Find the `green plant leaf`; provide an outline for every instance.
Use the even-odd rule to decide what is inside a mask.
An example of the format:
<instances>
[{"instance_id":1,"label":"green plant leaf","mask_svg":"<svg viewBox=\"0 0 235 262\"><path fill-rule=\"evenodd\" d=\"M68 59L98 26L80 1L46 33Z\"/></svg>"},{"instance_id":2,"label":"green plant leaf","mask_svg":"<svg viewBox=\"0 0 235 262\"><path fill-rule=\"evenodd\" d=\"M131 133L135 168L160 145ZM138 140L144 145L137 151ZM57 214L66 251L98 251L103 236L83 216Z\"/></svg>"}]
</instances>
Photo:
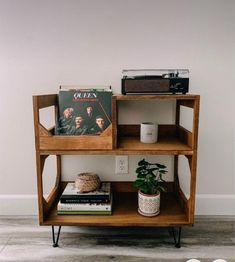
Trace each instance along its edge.
<instances>
[{"instance_id":1,"label":"green plant leaf","mask_svg":"<svg viewBox=\"0 0 235 262\"><path fill-rule=\"evenodd\" d=\"M138 164L140 166L144 166L148 165L148 162L145 161L145 159L143 159L139 161Z\"/></svg>"},{"instance_id":2,"label":"green plant leaf","mask_svg":"<svg viewBox=\"0 0 235 262\"><path fill-rule=\"evenodd\" d=\"M143 185L139 187L140 191L146 194L149 194L148 187L145 183L144 185Z\"/></svg>"},{"instance_id":3,"label":"green plant leaf","mask_svg":"<svg viewBox=\"0 0 235 262\"><path fill-rule=\"evenodd\" d=\"M150 177L149 176L149 180L155 187L156 179L155 181L155 176L153 177L154 176Z\"/></svg>"},{"instance_id":4,"label":"green plant leaf","mask_svg":"<svg viewBox=\"0 0 235 262\"><path fill-rule=\"evenodd\" d=\"M163 165L157 163L155 164L158 168L163 169L167 168L165 167L167 166Z\"/></svg>"},{"instance_id":5,"label":"green plant leaf","mask_svg":"<svg viewBox=\"0 0 235 262\"><path fill-rule=\"evenodd\" d=\"M145 183L144 180L140 180L138 178L135 182L134 180L134 183L133 183L135 187L139 187L143 185Z\"/></svg>"},{"instance_id":6,"label":"green plant leaf","mask_svg":"<svg viewBox=\"0 0 235 262\"><path fill-rule=\"evenodd\" d=\"M169 171L164 170L159 170L159 173L165 174Z\"/></svg>"},{"instance_id":7,"label":"green plant leaf","mask_svg":"<svg viewBox=\"0 0 235 262\"><path fill-rule=\"evenodd\" d=\"M159 170L159 168L158 168L150 168L147 170L154 172L152 171Z\"/></svg>"},{"instance_id":8,"label":"green plant leaf","mask_svg":"<svg viewBox=\"0 0 235 262\"><path fill-rule=\"evenodd\" d=\"M146 178L146 174L139 173L137 176L137 178Z\"/></svg>"},{"instance_id":9,"label":"green plant leaf","mask_svg":"<svg viewBox=\"0 0 235 262\"><path fill-rule=\"evenodd\" d=\"M136 173L138 173L144 170L146 170L146 167L145 166L141 166L136 169Z\"/></svg>"},{"instance_id":10,"label":"green plant leaf","mask_svg":"<svg viewBox=\"0 0 235 262\"><path fill-rule=\"evenodd\" d=\"M162 174L160 172L159 176L159 180L160 182L164 182L166 181L162 178Z\"/></svg>"},{"instance_id":11,"label":"green plant leaf","mask_svg":"<svg viewBox=\"0 0 235 262\"><path fill-rule=\"evenodd\" d=\"M143 159L138 162L138 166L136 170L137 175L137 179L134 183L135 186L139 188L140 191L146 194L152 194L156 193L157 190L165 192L166 190L164 186L165 180L163 179L163 175L167 173L167 170L165 170L166 166L156 163L149 163Z\"/></svg>"},{"instance_id":12,"label":"green plant leaf","mask_svg":"<svg viewBox=\"0 0 235 262\"><path fill-rule=\"evenodd\" d=\"M167 192L166 187L162 186L158 186L157 189L161 191L166 192L166 190Z\"/></svg>"}]
</instances>

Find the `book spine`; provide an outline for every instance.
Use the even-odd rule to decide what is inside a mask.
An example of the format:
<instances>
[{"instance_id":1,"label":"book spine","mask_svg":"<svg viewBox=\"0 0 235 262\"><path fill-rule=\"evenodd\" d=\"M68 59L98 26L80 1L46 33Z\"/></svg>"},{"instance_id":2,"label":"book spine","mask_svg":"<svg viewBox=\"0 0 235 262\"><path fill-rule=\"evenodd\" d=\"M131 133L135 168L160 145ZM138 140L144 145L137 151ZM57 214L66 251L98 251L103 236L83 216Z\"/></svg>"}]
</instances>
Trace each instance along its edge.
<instances>
[{"instance_id":1,"label":"book spine","mask_svg":"<svg viewBox=\"0 0 235 262\"><path fill-rule=\"evenodd\" d=\"M57 208L58 211L111 211L111 204L104 204L106 205L98 204L72 204L58 203Z\"/></svg>"},{"instance_id":2,"label":"book spine","mask_svg":"<svg viewBox=\"0 0 235 262\"><path fill-rule=\"evenodd\" d=\"M109 198L97 199L87 199L83 198L85 199L73 198L61 198L60 201L62 203L85 203L83 204L88 203L88 204L91 203L89 204L96 203L107 203L111 200Z\"/></svg>"},{"instance_id":3,"label":"book spine","mask_svg":"<svg viewBox=\"0 0 235 262\"><path fill-rule=\"evenodd\" d=\"M57 214L60 215L111 215L112 213L112 211L57 211Z\"/></svg>"},{"instance_id":4,"label":"book spine","mask_svg":"<svg viewBox=\"0 0 235 262\"><path fill-rule=\"evenodd\" d=\"M72 194L63 194L62 193L61 198L66 199L110 199L110 194L102 195L97 195L99 194L93 195L88 195Z\"/></svg>"}]
</instances>

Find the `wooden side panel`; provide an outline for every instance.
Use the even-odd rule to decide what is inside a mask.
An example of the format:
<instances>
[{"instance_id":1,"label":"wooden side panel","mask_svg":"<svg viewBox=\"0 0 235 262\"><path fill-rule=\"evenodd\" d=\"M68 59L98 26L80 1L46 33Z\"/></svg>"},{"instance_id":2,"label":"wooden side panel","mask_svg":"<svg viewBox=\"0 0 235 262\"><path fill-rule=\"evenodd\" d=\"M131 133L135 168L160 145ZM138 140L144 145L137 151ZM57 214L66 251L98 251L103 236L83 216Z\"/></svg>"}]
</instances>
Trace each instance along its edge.
<instances>
[{"instance_id":1,"label":"wooden side panel","mask_svg":"<svg viewBox=\"0 0 235 262\"><path fill-rule=\"evenodd\" d=\"M184 211L186 215L188 220L191 221L191 216L189 206L189 199L188 201L182 190L179 187L179 189L176 193L176 195L180 204L180 205Z\"/></svg>"},{"instance_id":2,"label":"wooden side panel","mask_svg":"<svg viewBox=\"0 0 235 262\"><path fill-rule=\"evenodd\" d=\"M52 136L51 132L44 127L43 125L39 124L39 135L42 136Z\"/></svg>"},{"instance_id":3,"label":"wooden side panel","mask_svg":"<svg viewBox=\"0 0 235 262\"><path fill-rule=\"evenodd\" d=\"M54 205L56 201L57 200L59 195L60 189L58 186L55 186L52 190L47 198L44 202L44 217L46 218L48 215L50 211Z\"/></svg>"},{"instance_id":4,"label":"wooden side panel","mask_svg":"<svg viewBox=\"0 0 235 262\"><path fill-rule=\"evenodd\" d=\"M180 205L184 211L187 216L188 221L189 219L190 214L189 209L189 202L185 195L184 194L180 187L179 178L178 170L179 166L179 156L177 155L175 156L174 157L174 184L173 182L174 190L173 190L175 193L177 198Z\"/></svg>"},{"instance_id":5,"label":"wooden side panel","mask_svg":"<svg viewBox=\"0 0 235 262\"><path fill-rule=\"evenodd\" d=\"M190 222L192 223L194 222L195 204L196 186L196 178L197 160L197 152L196 150L192 156L186 156L188 160L191 174L190 190L189 207L189 212Z\"/></svg>"},{"instance_id":6,"label":"wooden side panel","mask_svg":"<svg viewBox=\"0 0 235 262\"><path fill-rule=\"evenodd\" d=\"M61 156L57 156L56 161L57 168L56 173L56 179L55 184L46 200L43 195L43 170L46 159L49 155L43 156L36 155L38 156L37 161L37 176L38 184L37 182L38 193L38 197L39 217L39 224L43 224L45 220L51 211L57 201L60 190L61 182Z\"/></svg>"},{"instance_id":7,"label":"wooden side panel","mask_svg":"<svg viewBox=\"0 0 235 262\"><path fill-rule=\"evenodd\" d=\"M193 146L192 133L183 127L182 126L178 126L177 129L177 133L180 140L184 143L191 147Z\"/></svg>"},{"instance_id":8,"label":"wooden side panel","mask_svg":"<svg viewBox=\"0 0 235 262\"><path fill-rule=\"evenodd\" d=\"M43 197L43 172L45 161L48 156L49 155L40 156L40 155L37 151L36 156L36 163L37 179L37 183L38 201L39 221L40 224L42 224L44 220L44 203L45 199Z\"/></svg>"},{"instance_id":9,"label":"wooden side panel","mask_svg":"<svg viewBox=\"0 0 235 262\"><path fill-rule=\"evenodd\" d=\"M200 102L200 98L199 96L195 99L194 103L194 107L193 120L193 147L196 151L197 149L198 141L198 137L199 121L199 116Z\"/></svg>"},{"instance_id":10,"label":"wooden side panel","mask_svg":"<svg viewBox=\"0 0 235 262\"><path fill-rule=\"evenodd\" d=\"M38 107L38 109L47 108L45 107L54 106L57 104L58 99L56 94L52 94L50 95L46 95L34 96L35 99L37 99Z\"/></svg>"},{"instance_id":11,"label":"wooden side panel","mask_svg":"<svg viewBox=\"0 0 235 262\"><path fill-rule=\"evenodd\" d=\"M117 149L117 120L118 122L117 117L118 117L117 114L117 101L115 97L113 95L112 100L112 128L113 126L112 131L112 142L114 150L116 147Z\"/></svg>"},{"instance_id":12,"label":"wooden side panel","mask_svg":"<svg viewBox=\"0 0 235 262\"><path fill-rule=\"evenodd\" d=\"M179 105L186 106L187 107L194 108L194 100L177 100L179 101Z\"/></svg>"}]
</instances>

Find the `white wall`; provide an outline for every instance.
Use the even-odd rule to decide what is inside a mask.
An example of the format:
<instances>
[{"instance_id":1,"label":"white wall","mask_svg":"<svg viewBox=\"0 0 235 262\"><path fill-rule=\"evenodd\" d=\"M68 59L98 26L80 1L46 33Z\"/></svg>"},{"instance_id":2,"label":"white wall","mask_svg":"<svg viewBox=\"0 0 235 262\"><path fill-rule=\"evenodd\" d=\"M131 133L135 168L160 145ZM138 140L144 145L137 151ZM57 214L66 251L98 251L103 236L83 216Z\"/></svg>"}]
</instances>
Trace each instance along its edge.
<instances>
[{"instance_id":1,"label":"white wall","mask_svg":"<svg viewBox=\"0 0 235 262\"><path fill-rule=\"evenodd\" d=\"M1 121L0 136L0 214L30 214L36 212L33 203L35 202L36 186L34 140L32 105L32 94L40 94L57 93L60 84L84 84L111 85L116 93L120 92L121 70L127 68L190 68L190 93L201 94L197 196L197 214L235 214L235 209L227 204L235 205L235 124L234 120L235 46L234 26L235 22L235 0L207 0L203 1L181 0L177 1L165 0L127 0L123 1L105 0L94 1L90 0L53 0L49 1L23 0L0 0L0 87L1 91L0 102ZM88 166L96 167L105 180L109 172L118 181L121 177L114 174L114 158L96 157L81 158L72 156L71 158L65 157L63 170L65 177L73 176ZM134 179L134 168L138 158L130 157L130 173L125 179ZM158 157L160 161L168 163L171 174L171 158ZM49 177L54 165L49 162L46 168Z\"/></svg>"}]
</instances>

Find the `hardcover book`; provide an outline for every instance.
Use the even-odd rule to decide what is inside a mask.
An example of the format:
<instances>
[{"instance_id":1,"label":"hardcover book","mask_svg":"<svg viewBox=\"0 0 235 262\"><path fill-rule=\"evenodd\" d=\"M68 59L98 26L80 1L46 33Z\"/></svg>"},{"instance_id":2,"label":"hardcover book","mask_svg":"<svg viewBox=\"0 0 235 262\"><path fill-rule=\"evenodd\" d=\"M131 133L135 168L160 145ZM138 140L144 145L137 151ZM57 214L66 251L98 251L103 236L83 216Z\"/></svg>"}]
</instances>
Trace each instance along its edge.
<instances>
[{"instance_id":1,"label":"hardcover book","mask_svg":"<svg viewBox=\"0 0 235 262\"><path fill-rule=\"evenodd\" d=\"M105 203L110 201L111 193L111 183L109 182L103 182L100 188L94 191L86 193L79 192L77 188L75 187L75 183L68 183L62 194L60 198L60 202L63 203Z\"/></svg>"},{"instance_id":2,"label":"hardcover book","mask_svg":"<svg viewBox=\"0 0 235 262\"><path fill-rule=\"evenodd\" d=\"M111 215L112 213L112 211L58 211L57 214L60 215Z\"/></svg>"},{"instance_id":3,"label":"hardcover book","mask_svg":"<svg viewBox=\"0 0 235 262\"><path fill-rule=\"evenodd\" d=\"M61 200L58 204L57 207L57 211L112 211L112 195L111 198L109 202L107 203L70 203L61 203Z\"/></svg>"},{"instance_id":4,"label":"hardcover book","mask_svg":"<svg viewBox=\"0 0 235 262\"><path fill-rule=\"evenodd\" d=\"M112 93L110 90L92 89L72 89L68 90L60 90L58 98L59 116L57 121L56 132L57 135L100 135L104 131L111 125L112 107Z\"/></svg>"},{"instance_id":5,"label":"hardcover book","mask_svg":"<svg viewBox=\"0 0 235 262\"><path fill-rule=\"evenodd\" d=\"M108 203L110 200L110 198L105 196L106 197L99 197L101 196L94 197L82 198L71 196L67 197L62 197L60 200L61 203L79 203L84 204L89 203L87 204L98 203Z\"/></svg>"}]
</instances>

